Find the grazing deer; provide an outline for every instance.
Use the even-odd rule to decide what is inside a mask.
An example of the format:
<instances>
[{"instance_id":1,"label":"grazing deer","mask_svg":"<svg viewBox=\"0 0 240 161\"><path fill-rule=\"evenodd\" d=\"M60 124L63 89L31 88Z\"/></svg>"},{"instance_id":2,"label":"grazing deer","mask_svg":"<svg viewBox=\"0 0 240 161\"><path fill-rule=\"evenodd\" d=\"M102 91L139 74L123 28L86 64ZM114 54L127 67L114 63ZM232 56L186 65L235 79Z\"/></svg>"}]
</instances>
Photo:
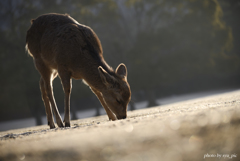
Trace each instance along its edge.
<instances>
[{"instance_id":1,"label":"grazing deer","mask_svg":"<svg viewBox=\"0 0 240 161\"><path fill-rule=\"evenodd\" d=\"M105 110L110 120L125 119L127 116L127 106L130 100L131 94L130 87L127 81L127 69L124 64L120 64L115 71L107 64L103 57L102 47L100 41L94 31L90 27L80 24L67 14L57 14L54 13L50 14L45 14L40 16L36 19L31 21L31 26L27 32L26 41L26 49L33 58L35 65L41 76L40 81L40 89L42 94L42 98L44 103L48 122L51 128L55 128L52 109L55 115L57 124L60 127L64 127L62 120L56 105L53 93L52 82L56 77L58 75L61 81L65 95L65 113L64 117L65 127L70 127L70 97L72 86L72 78L77 79L83 79L84 83L88 85L92 91L97 96Z\"/></svg>"}]
</instances>

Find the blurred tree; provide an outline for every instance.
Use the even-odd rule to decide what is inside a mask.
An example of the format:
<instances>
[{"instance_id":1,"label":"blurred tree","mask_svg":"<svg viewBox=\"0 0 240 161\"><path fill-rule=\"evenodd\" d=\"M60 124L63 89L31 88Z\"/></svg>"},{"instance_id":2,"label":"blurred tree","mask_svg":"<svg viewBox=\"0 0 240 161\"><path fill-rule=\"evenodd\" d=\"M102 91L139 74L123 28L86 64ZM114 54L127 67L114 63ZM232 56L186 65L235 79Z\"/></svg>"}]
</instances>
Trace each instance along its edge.
<instances>
[{"instance_id":1,"label":"blurred tree","mask_svg":"<svg viewBox=\"0 0 240 161\"><path fill-rule=\"evenodd\" d=\"M203 86L209 88L208 84L213 85L215 81L220 81L223 77L232 72L237 73L239 70L239 58L234 55L226 55L231 50L233 42L231 28L227 27L222 20L222 12L221 7L217 0L205 1L154 1L126 1L130 11L134 10L137 16L130 17L128 22L135 30L136 36L133 42L132 49L128 52L133 68L132 79L129 80L134 88L144 88L152 90L158 87L169 89L173 86L171 92L162 91L170 94L172 92L191 92L194 85L195 89L201 90ZM152 97L154 97L153 92L145 92L152 96L149 99L149 104L154 104ZM210 84L208 79L213 79Z\"/></svg>"},{"instance_id":2,"label":"blurred tree","mask_svg":"<svg viewBox=\"0 0 240 161\"><path fill-rule=\"evenodd\" d=\"M240 25L239 17L240 15L240 0L228 0L230 1L219 0L219 4L221 5L223 14L222 15L224 22L225 20L226 25L229 25L231 27L233 40L233 49L231 53L240 54L240 44L239 46L240 38L240 29L239 31Z\"/></svg>"},{"instance_id":3,"label":"blurred tree","mask_svg":"<svg viewBox=\"0 0 240 161\"><path fill-rule=\"evenodd\" d=\"M15 118L30 116L30 112L27 105L27 101L25 95L25 87L32 84L28 84L28 82L35 78L30 76L25 77L25 73L28 68L26 68L26 60L21 53L24 53L25 39L23 39L25 36L25 32L24 30L29 23L30 23L29 19L25 19L30 16L26 12L25 8L26 4L16 0L11 0L7 1L0 1L1 5L1 13L0 18L2 23L1 28L3 43L1 47L1 74L3 79L1 79L1 83L6 85L2 87L4 97L1 96L1 119L7 119L10 113ZM29 11L33 11L30 6ZM29 4L31 2L27 1L25 2ZM29 72L31 74L31 68Z\"/></svg>"},{"instance_id":4,"label":"blurred tree","mask_svg":"<svg viewBox=\"0 0 240 161\"><path fill-rule=\"evenodd\" d=\"M45 1L39 0L28 0L22 1L16 0L0 1L0 32L1 36L0 45L0 72L1 76L0 81L2 91L0 94L0 120L6 120L10 118L17 118L28 117L34 114L38 123L41 123L39 118L44 111L44 107L42 102L38 84L40 76L34 68L32 58L25 53L24 49L26 32L30 26L30 20L37 17L42 14L51 12L64 13L68 13L78 21L83 24L90 26L97 34L101 40L104 52L104 56L108 63L115 68L118 64L122 62L126 64L128 68L128 79L132 89L133 97L137 99L137 93L144 90L150 106L155 105L156 94L163 96L179 93L207 89L212 89L215 87L228 87L232 85L239 85L240 62L239 41L239 26L238 22L239 4L237 0L226 1L220 0L185 0L181 1L153 0L105 0L101 1L93 0L70 0L66 1L62 0ZM92 92L87 87L78 81L73 80L73 89L71 99L72 107L72 111L94 106L99 108L100 104ZM54 84L54 91L56 100L61 111L63 111L63 93L60 81L57 78Z\"/></svg>"},{"instance_id":5,"label":"blurred tree","mask_svg":"<svg viewBox=\"0 0 240 161\"><path fill-rule=\"evenodd\" d=\"M41 116L44 110L43 104L41 100L41 96L38 83L40 77L33 64L32 58L27 56L26 52L24 50L26 32L30 26L30 20L48 12L66 13L70 13L71 9L75 7L72 1L63 1L59 0L55 1L44 1L38 0L32 1L28 0L24 1L12 0L7 1L0 1L1 13L0 17L1 25L0 31L2 34L0 53L1 63L1 69L0 71L2 76L0 82L4 84L0 99L0 110L1 120L5 120L15 118L28 117L32 115L35 116L37 124L41 124ZM57 102L60 104L60 111L63 111L63 94L60 82L58 79L54 84ZM83 91L80 97L88 97L90 92L85 92ZM85 86L83 90L89 91ZM76 97L80 95L77 93Z\"/></svg>"}]
</instances>

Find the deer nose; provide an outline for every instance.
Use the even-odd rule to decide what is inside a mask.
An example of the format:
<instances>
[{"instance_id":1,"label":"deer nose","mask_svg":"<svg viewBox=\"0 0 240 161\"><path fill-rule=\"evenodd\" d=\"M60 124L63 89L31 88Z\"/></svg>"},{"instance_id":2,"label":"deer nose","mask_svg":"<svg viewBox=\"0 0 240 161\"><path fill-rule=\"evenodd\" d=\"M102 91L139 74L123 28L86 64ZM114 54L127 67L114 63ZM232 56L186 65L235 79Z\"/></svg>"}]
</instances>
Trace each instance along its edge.
<instances>
[{"instance_id":1,"label":"deer nose","mask_svg":"<svg viewBox=\"0 0 240 161\"><path fill-rule=\"evenodd\" d=\"M124 116L117 116L118 119L126 119L127 116L126 115Z\"/></svg>"}]
</instances>

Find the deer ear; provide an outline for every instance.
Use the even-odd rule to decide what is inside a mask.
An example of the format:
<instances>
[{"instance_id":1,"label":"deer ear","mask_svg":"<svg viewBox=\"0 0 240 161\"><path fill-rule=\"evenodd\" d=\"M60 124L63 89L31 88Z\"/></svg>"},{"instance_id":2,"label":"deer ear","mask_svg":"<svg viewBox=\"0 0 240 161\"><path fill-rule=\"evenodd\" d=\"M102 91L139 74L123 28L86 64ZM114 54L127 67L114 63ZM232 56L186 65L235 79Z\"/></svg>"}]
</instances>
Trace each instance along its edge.
<instances>
[{"instance_id":1,"label":"deer ear","mask_svg":"<svg viewBox=\"0 0 240 161\"><path fill-rule=\"evenodd\" d=\"M98 69L102 82L108 87L112 86L110 85L113 84L114 80L114 78L106 71L100 66L99 65Z\"/></svg>"},{"instance_id":2,"label":"deer ear","mask_svg":"<svg viewBox=\"0 0 240 161\"><path fill-rule=\"evenodd\" d=\"M122 63L117 67L116 72L116 73L122 77L122 78L126 78L127 76L127 69L125 64Z\"/></svg>"}]
</instances>

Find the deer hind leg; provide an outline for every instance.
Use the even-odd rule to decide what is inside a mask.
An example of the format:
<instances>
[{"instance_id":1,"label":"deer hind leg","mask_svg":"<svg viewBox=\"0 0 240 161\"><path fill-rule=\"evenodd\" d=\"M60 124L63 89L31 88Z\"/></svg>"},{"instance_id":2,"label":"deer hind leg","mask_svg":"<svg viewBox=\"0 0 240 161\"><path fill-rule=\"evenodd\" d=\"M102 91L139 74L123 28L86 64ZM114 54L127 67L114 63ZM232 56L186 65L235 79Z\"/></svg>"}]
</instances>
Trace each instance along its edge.
<instances>
[{"instance_id":1,"label":"deer hind leg","mask_svg":"<svg viewBox=\"0 0 240 161\"><path fill-rule=\"evenodd\" d=\"M47 93L45 87L44 81L42 77L40 79L40 89L42 94L42 98L45 106L46 116L47 114L48 125L49 125L51 129L55 128L55 124L54 123L52 111L49 99L48 98Z\"/></svg>"},{"instance_id":2,"label":"deer hind leg","mask_svg":"<svg viewBox=\"0 0 240 161\"><path fill-rule=\"evenodd\" d=\"M109 120L115 121L116 119L117 121L116 115L115 117L115 113L114 115L113 113L108 107L103 98L102 94L98 91L92 88L91 89L95 94L98 98L100 102L104 108L109 118Z\"/></svg>"},{"instance_id":3,"label":"deer hind leg","mask_svg":"<svg viewBox=\"0 0 240 161\"><path fill-rule=\"evenodd\" d=\"M71 93L72 85L71 73L66 70L66 69L59 67L58 72L60 78L62 83L63 89L65 94L65 98L64 100L65 104L64 106L65 112L63 113L65 113L64 117L65 127L70 127L70 97Z\"/></svg>"},{"instance_id":4,"label":"deer hind leg","mask_svg":"<svg viewBox=\"0 0 240 161\"><path fill-rule=\"evenodd\" d=\"M54 124L52 116L52 112L50 112L51 110L50 106L51 105L53 111L55 115L57 124L60 127L64 127L63 124L61 117L57 108L55 100L53 94L52 84L52 80L57 76L57 73L52 72L51 69L47 68L43 62L39 60L37 62L35 59L35 64L37 68L41 75L41 85L42 96L45 104L46 112L48 116L48 120L50 124L50 128L54 128L53 124ZM50 101L50 104L49 103Z\"/></svg>"},{"instance_id":5,"label":"deer hind leg","mask_svg":"<svg viewBox=\"0 0 240 161\"><path fill-rule=\"evenodd\" d=\"M50 82L47 83L47 89L49 97L50 102L52 106L52 108L54 112L56 120L58 127L64 127L62 119L59 112L54 98L52 85L52 81L56 78L57 74L57 72L53 72L55 73L52 73L51 77Z\"/></svg>"}]
</instances>

